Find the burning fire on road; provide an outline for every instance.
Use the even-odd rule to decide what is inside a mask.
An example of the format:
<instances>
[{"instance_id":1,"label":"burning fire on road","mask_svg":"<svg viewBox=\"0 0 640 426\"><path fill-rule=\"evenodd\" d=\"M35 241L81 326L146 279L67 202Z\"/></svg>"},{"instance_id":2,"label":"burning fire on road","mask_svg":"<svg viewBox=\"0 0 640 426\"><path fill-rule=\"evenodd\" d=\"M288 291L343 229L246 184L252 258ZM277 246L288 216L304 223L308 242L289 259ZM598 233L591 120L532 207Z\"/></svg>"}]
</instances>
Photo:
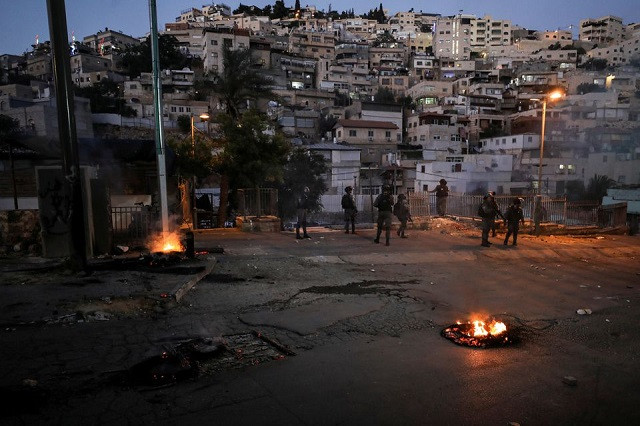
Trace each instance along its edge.
<instances>
[{"instance_id":1,"label":"burning fire on road","mask_svg":"<svg viewBox=\"0 0 640 426\"><path fill-rule=\"evenodd\" d=\"M441 335L446 338L459 345L477 348L485 348L503 346L513 343L514 339L505 323L500 321L492 320L483 321L483 320L476 319L463 323L459 321L452 325L442 330Z\"/></svg>"},{"instance_id":2,"label":"burning fire on road","mask_svg":"<svg viewBox=\"0 0 640 426\"><path fill-rule=\"evenodd\" d=\"M176 232L172 233L166 233L159 235L151 240L148 244L149 248L152 253L162 253L181 252L185 249L181 241L179 233Z\"/></svg>"}]
</instances>

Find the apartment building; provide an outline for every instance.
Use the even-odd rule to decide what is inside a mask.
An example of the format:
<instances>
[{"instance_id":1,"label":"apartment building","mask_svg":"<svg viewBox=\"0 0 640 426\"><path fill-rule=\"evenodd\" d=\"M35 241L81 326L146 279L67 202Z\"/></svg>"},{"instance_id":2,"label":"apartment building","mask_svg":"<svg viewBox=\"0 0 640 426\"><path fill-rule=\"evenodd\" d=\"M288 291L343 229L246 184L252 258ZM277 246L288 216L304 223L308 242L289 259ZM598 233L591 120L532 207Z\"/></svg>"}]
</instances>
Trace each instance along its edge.
<instances>
[{"instance_id":1,"label":"apartment building","mask_svg":"<svg viewBox=\"0 0 640 426\"><path fill-rule=\"evenodd\" d=\"M640 59L640 34L635 33L632 38L602 47L597 47L588 51L586 55L583 57L583 61L590 59L602 59L606 60L608 66L622 66L630 63L631 60L636 60Z\"/></svg>"},{"instance_id":2,"label":"apartment building","mask_svg":"<svg viewBox=\"0 0 640 426\"><path fill-rule=\"evenodd\" d=\"M579 41L591 42L599 45L606 45L622 41L625 35L625 28L622 22L622 18L611 15L593 19L591 18L581 20L579 24Z\"/></svg>"},{"instance_id":3,"label":"apartment building","mask_svg":"<svg viewBox=\"0 0 640 426\"><path fill-rule=\"evenodd\" d=\"M470 60L471 51L480 52L492 46L504 46L512 44L512 28L510 20L496 20L489 16L478 18L473 15L458 14L460 15L439 18L436 23L433 41L433 51L436 57L457 60Z\"/></svg>"},{"instance_id":4,"label":"apartment building","mask_svg":"<svg viewBox=\"0 0 640 426\"><path fill-rule=\"evenodd\" d=\"M428 150L445 152L454 151L460 153L466 146L466 140L461 136L465 134L466 123L463 121L458 121L456 116L450 114L446 114L430 112L417 112L407 117L407 137L406 142L415 145L419 145Z\"/></svg>"},{"instance_id":5,"label":"apartment building","mask_svg":"<svg viewBox=\"0 0 640 426\"><path fill-rule=\"evenodd\" d=\"M382 68L394 70L398 68L405 68L407 63L407 52L403 43L390 43L383 45L369 48L369 68L372 69L383 69Z\"/></svg>"},{"instance_id":6,"label":"apartment building","mask_svg":"<svg viewBox=\"0 0 640 426\"><path fill-rule=\"evenodd\" d=\"M355 147L362 148L361 159L362 163L379 163L381 158L382 154L393 151L398 143L402 142L402 130L393 123L367 120L362 120L340 119L333 129L334 137L340 142L345 142L350 145Z\"/></svg>"},{"instance_id":7,"label":"apartment building","mask_svg":"<svg viewBox=\"0 0 640 426\"><path fill-rule=\"evenodd\" d=\"M203 28L203 41L204 71L221 73L224 71L223 56L223 47L225 46L232 50L245 49L249 49L250 45L250 32L246 30L242 30L235 28L229 29L207 28Z\"/></svg>"},{"instance_id":8,"label":"apartment building","mask_svg":"<svg viewBox=\"0 0 640 426\"><path fill-rule=\"evenodd\" d=\"M119 53L125 50L129 47L139 45L140 41L138 38L124 34L120 32L106 28L103 30L83 38L83 44L88 46L102 56L108 56Z\"/></svg>"},{"instance_id":9,"label":"apartment building","mask_svg":"<svg viewBox=\"0 0 640 426\"><path fill-rule=\"evenodd\" d=\"M204 53L204 38L202 28L193 26L188 22L181 22L177 23L169 23L165 24L165 29L164 33L172 36L177 39L180 51L187 57L195 57L203 59Z\"/></svg>"},{"instance_id":10,"label":"apartment building","mask_svg":"<svg viewBox=\"0 0 640 426\"><path fill-rule=\"evenodd\" d=\"M331 58L335 55L336 36L331 32L324 32L308 31L297 29L292 32L289 36L289 53L308 58L320 59L321 58Z\"/></svg>"},{"instance_id":11,"label":"apartment building","mask_svg":"<svg viewBox=\"0 0 640 426\"><path fill-rule=\"evenodd\" d=\"M495 190L497 194L510 193L512 185L513 156L501 154L469 154L465 155L451 154L437 161L425 162L417 162L416 168L415 191L420 192L426 192L432 190L443 177L447 182L450 192L457 193L484 193Z\"/></svg>"}]
</instances>

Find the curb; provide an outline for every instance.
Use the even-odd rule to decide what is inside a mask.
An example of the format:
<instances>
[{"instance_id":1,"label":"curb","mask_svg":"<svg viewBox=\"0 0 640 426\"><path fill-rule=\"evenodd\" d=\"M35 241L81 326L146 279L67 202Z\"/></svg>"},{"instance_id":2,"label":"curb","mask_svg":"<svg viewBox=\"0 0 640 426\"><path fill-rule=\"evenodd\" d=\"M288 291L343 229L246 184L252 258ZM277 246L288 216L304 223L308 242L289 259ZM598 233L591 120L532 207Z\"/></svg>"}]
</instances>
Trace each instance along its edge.
<instances>
[{"instance_id":1,"label":"curb","mask_svg":"<svg viewBox=\"0 0 640 426\"><path fill-rule=\"evenodd\" d=\"M186 294L192 288L207 275L210 274L214 267L217 262L215 258L209 261L208 261L204 271L203 271L198 274L193 278L186 283L178 286L172 291L172 296L174 300L179 304L181 300Z\"/></svg>"}]
</instances>

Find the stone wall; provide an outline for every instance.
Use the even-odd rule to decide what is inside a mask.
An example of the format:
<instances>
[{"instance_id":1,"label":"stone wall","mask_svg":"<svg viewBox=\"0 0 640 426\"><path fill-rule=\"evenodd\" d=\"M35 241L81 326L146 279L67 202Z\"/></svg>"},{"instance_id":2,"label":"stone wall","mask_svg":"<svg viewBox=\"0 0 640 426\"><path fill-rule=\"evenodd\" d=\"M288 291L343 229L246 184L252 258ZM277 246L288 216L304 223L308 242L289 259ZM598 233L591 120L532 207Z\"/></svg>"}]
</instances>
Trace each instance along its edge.
<instances>
[{"instance_id":1,"label":"stone wall","mask_svg":"<svg viewBox=\"0 0 640 426\"><path fill-rule=\"evenodd\" d=\"M41 254L41 244L40 233L41 229L39 219L38 210L10 210L8 211L0 211L0 253L5 254L9 252L20 252L32 254Z\"/></svg>"}]
</instances>

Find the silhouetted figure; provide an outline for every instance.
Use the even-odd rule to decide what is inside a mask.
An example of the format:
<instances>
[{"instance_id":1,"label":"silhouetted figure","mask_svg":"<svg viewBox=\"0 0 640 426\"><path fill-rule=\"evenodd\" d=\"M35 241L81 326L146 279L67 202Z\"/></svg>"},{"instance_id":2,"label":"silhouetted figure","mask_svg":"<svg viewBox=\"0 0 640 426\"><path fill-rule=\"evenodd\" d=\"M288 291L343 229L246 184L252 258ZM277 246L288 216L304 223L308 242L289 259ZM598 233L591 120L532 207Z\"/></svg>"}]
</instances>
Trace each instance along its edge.
<instances>
[{"instance_id":1,"label":"silhouetted figure","mask_svg":"<svg viewBox=\"0 0 640 426\"><path fill-rule=\"evenodd\" d=\"M508 245L509 236L513 235L513 241L512 245L516 246L519 228L519 224L522 223L524 226L524 216L523 211L521 207L521 198L514 198L511 205L507 209L504 215L504 220L507 227L507 232L504 241L504 245Z\"/></svg>"},{"instance_id":2,"label":"silhouetted figure","mask_svg":"<svg viewBox=\"0 0 640 426\"><path fill-rule=\"evenodd\" d=\"M309 192L309 188L305 187L302 193L298 197L296 205L297 211L296 235L296 239L311 238L307 232L307 217L308 211L310 207ZM300 227L304 231L302 237L300 234Z\"/></svg>"},{"instance_id":3,"label":"silhouetted figure","mask_svg":"<svg viewBox=\"0 0 640 426\"><path fill-rule=\"evenodd\" d=\"M392 216L393 199L391 195L391 190L389 185L383 186L383 192L376 199L374 203L374 207L378 208L377 233L374 243L379 243L383 227L385 228L386 244L388 247L390 243L390 232Z\"/></svg>"},{"instance_id":4,"label":"silhouetted figure","mask_svg":"<svg viewBox=\"0 0 640 426\"><path fill-rule=\"evenodd\" d=\"M447 208L447 199L449 190L447 186L447 181L444 179L440 179L439 183L432 192L435 192L436 198L436 208L438 216L445 216Z\"/></svg>"},{"instance_id":5,"label":"silhouetted figure","mask_svg":"<svg viewBox=\"0 0 640 426\"><path fill-rule=\"evenodd\" d=\"M342 198L341 203L343 210L344 208L345 226L345 233L348 234L349 232L349 225L351 225L351 230L352 234L355 234L355 218L357 213L357 209L355 200L352 194L352 187L348 185L345 189L345 193Z\"/></svg>"},{"instance_id":6,"label":"silhouetted figure","mask_svg":"<svg viewBox=\"0 0 640 426\"><path fill-rule=\"evenodd\" d=\"M409 236L404 234L407 226L407 221L412 221L409 205L406 195L402 194L399 194L396 204L394 205L393 212L398 218L400 225L397 231L397 235L402 238L406 238Z\"/></svg>"}]
</instances>

